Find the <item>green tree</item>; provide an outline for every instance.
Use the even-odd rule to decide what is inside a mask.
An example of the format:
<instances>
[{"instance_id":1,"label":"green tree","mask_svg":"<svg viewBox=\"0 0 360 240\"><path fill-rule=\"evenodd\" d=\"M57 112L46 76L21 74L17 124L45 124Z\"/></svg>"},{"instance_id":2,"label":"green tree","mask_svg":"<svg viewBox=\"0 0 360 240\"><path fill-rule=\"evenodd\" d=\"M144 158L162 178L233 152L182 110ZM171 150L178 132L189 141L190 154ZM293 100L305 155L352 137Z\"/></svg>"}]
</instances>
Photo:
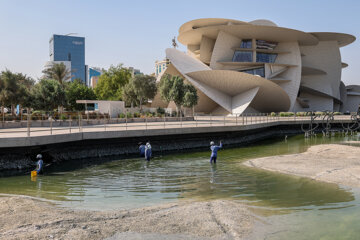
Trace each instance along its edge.
<instances>
[{"instance_id":1,"label":"green tree","mask_svg":"<svg viewBox=\"0 0 360 240\"><path fill-rule=\"evenodd\" d=\"M142 106L143 104L148 102L149 99L153 99L156 94L157 89L156 82L156 78L152 76L146 75L135 75L125 87L124 90L124 99L126 99L132 103L134 102L138 103L140 107L140 111L142 110Z\"/></svg>"},{"instance_id":2,"label":"green tree","mask_svg":"<svg viewBox=\"0 0 360 240\"><path fill-rule=\"evenodd\" d=\"M123 96L123 91L125 86L131 78L131 73L129 69L123 67L121 63L117 66L111 66L108 70L103 72L103 73L100 77L95 89L95 93L99 99L104 100L122 100Z\"/></svg>"},{"instance_id":3,"label":"green tree","mask_svg":"<svg viewBox=\"0 0 360 240\"><path fill-rule=\"evenodd\" d=\"M183 102L183 106L189 108L193 108L193 113L194 111L194 106L196 106L198 102L198 97L196 88L193 85L187 84L186 83L185 88L186 88L184 97Z\"/></svg>"},{"instance_id":4,"label":"green tree","mask_svg":"<svg viewBox=\"0 0 360 240\"><path fill-rule=\"evenodd\" d=\"M31 107L37 110L52 111L60 106L64 106L66 104L65 97L65 90L63 85L61 85L59 81L52 79L41 79L31 90Z\"/></svg>"},{"instance_id":5,"label":"green tree","mask_svg":"<svg viewBox=\"0 0 360 240\"><path fill-rule=\"evenodd\" d=\"M34 80L20 73L13 73L9 70L1 72L0 83L0 101L2 108L2 112L4 112L4 106L11 106L11 113L14 115L15 106L18 104L21 106L27 102L27 98L29 94L29 90L32 86L34 84Z\"/></svg>"},{"instance_id":6,"label":"green tree","mask_svg":"<svg viewBox=\"0 0 360 240\"><path fill-rule=\"evenodd\" d=\"M123 100L129 105L131 105L131 107L137 106L139 105L137 97L134 88L134 84L133 86L131 79L129 83L125 85L123 92Z\"/></svg>"},{"instance_id":7,"label":"green tree","mask_svg":"<svg viewBox=\"0 0 360 240\"><path fill-rule=\"evenodd\" d=\"M96 99L96 95L93 90L93 89L88 87L82 83L81 79L76 79L72 82L67 84L66 89L65 88L66 94L67 106L70 110L81 111L85 109L84 104L78 104L77 105L76 100L94 100Z\"/></svg>"},{"instance_id":8,"label":"green tree","mask_svg":"<svg viewBox=\"0 0 360 240\"><path fill-rule=\"evenodd\" d=\"M173 78L168 74L164 74L160 80L159 89L160 91L160 95L162 99L163 100L167 103L168 103L173 100L172 99L170 95L170 91L172 87L173 83Z\"/></svg>"},{"instance_id":9,"label":"green tree","mask_svg":"<svg viewBox=\"0 0 360 240\"><path fill-rule=\"evenodd\" d=\"M198 97L196 89L194 86L188 84L184 84L184 80L178 76L174 76L170 77L170 74L162 77L159 87L161 96L164 101L168 102L173 101L176 105L177 109L177 113L181 112L181 106L188 107L194 107L198 101Z\"/></svg>"},{"instance_id":10,"label":"green tree","mask_svg":"<svg viewBox=\"0 0 360 240\"><path fill-rule=\"evenodd\" d=\"M47 68L43 70L45 80L46 79L54 79L56 80L62 85L66 82L70 80L72 78L71 73L71 71L67 69L64 63L53 63L50 68Z\"/></svg>"}]
</instances>

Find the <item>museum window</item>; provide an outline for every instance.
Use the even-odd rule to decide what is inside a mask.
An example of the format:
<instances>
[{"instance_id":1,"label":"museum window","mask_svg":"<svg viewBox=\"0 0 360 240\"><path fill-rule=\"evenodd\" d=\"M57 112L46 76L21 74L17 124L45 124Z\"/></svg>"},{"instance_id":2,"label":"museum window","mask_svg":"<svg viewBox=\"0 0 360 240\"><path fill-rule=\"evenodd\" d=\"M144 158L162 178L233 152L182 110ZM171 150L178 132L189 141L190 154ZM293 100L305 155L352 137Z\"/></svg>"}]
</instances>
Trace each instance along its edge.
<instances>
[{"instance_id":1,"label":"museum window","mask_svg":"<svg viewBox=\"0 0 360 240\"><path fill-rule=\"evenodd\" d=\"M240 48L247 48L251 49L252 47L252 39L244 39L246 40L242 40L241 43Z\"/></svg>"},{"instance_id":2,"label":"museum window","mask_svg":"<svg viewBox=\"0 0 360 240\"><path fill-rule=\"evenodd\" d=\"M253 55L252 51L235 51L234 55L233 56L233 60L231 61L236 62L252 62L253 60Z\"/></svg>"},{"instance_id":3,"label":"museum window","mask_svg":"<svg viewBox=\"0 0 360 240\"><path fill-rule=\"evenodd\" d=\"M272 42L263 40L256 40L256 48L258 49L262 49L273 50L277 45L277 43L276 42Z\"/></svg>"},{"instance_id":4,"label":"museum window","mask_svg":"<svg viewBox=\"0 0 360 240\"><path fill-rule=\"evenodd\" d=\"M264 67L260 67L262 68L258 68L246 70L242 70L241 72L242 72L254 75L258 75L262 77L265 77L265 71Z\"/></svg>"},{"instance_id":5,"label":"museum window","mask_svg":"<svg viewBox=\"0 0 360 240\"><path fill-rule=\"evenodd\" d=\"M256 62L273 63L275 62L277 55L278 54L268 53L257 53L256 56Z\"/></svg>"}]
</instances>

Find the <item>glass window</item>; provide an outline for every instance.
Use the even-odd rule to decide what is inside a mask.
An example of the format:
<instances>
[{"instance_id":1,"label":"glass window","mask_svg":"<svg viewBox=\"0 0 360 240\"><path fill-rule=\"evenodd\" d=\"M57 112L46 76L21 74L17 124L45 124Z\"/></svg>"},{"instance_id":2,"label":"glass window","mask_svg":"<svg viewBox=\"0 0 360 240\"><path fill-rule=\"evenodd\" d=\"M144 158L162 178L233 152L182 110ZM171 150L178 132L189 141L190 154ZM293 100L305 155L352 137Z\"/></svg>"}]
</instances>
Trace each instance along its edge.
<instances>
[{"instance_id":1,"label":"glass window","mask_svg":"<svg viewBox=\"0 0 360 240\"><path fill-rule=\"evenodd\" d=\"M252 39L244 39L246 40L242 40L240 48L250 48L251 50L252 46Z\"/></svg>"},{"instance_id":2,"label":"glass window","mask_svg":"<svg viewBox=\"0 0 360 240\"><path fill-rule=\"evenodd\" d=\"M240 71L242 72L254 75L258 75L262 77L265 77L265 71L264 67L259 68L246 70L244 70Z\"/></svg>"},{"instance_id":3,"label":"glass window","mask_svg":"<svg viewBox=\"0 0 360 240\"><path fill-rule=\"evenodd\" d=\"M266 49L273 50L277 45L277 43L275 42L271 42L263 40L256 40L256 48L259 49Z\"/></svg>"},{"instance_id":4,"label":"glass window","mask_svg":"<svg viewBox=\"0 0 360 240\"><path fill-rule=\"evenodd\" d=\"M232 62L252 62L253 60L253 55L252 51L235 51Z\"/></svg>"},{"instance_id":5,"label":"glass window","mask_svg":"<svg viewBox=\"0 0 360 240\"><path fill-rule=\"evenodd\" d=\"M256 62L273 63L275 62L277 55L278 54L268 53L259 53L259 51L256 55Z\"/></svg>"}]
</instances>

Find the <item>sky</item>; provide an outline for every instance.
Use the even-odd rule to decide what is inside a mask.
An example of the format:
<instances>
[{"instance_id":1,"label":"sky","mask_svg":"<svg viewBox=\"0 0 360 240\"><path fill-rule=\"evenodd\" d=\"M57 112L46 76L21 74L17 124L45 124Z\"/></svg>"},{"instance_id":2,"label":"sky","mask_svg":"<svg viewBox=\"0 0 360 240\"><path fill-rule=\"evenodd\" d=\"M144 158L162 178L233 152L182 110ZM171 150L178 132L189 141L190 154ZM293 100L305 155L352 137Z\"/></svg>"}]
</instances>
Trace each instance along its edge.
<instances>
[{"instance_id":1,"label":"sky","mask_svg":"<svg viewBox=\"0 0 360 240\"><path fill-rule=\"evenodd\" d=\"M244 21L250 21L258 19L268 19L274 22L279 26L310 32L339 32L351 34L360 38L360 1L356 0L311 0L265 0L248 1L238 0L184 0L180 1L146 0L133 0L129 1L117 0L63 0L59 1L41 0L0 0L0 70L8 69L15 72L21 72L37 79L41 75L45 62L49 60L49 40L52 34L62 34L75 33L79 36L85 37L86 59L86 65L104 68L122 63L124 66L136 68L147 74L154 73L155 60L162 60L165 56L165 49L171 47L171 39L178 34L179 27L184 23L191 20L201 18L226 18ZM360 78L356 71L360 69L360 39L341 49L342 61L349 64L348 68L343 69L342 78L346 85L353 84L360 84ZM185 50L184 46L180 44L180 50Z\"/></svg>"}]
</instances>

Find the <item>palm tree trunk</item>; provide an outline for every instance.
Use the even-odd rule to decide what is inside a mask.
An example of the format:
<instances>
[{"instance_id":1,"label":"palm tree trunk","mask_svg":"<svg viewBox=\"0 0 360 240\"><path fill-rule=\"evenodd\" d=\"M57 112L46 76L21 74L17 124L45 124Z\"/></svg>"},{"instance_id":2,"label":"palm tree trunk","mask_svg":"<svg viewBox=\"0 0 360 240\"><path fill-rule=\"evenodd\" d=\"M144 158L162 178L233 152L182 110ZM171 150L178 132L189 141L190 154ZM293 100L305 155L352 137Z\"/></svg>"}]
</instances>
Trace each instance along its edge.
<instances>
[{"instance_id":1,"label":"palm tree trunk","mask_svg":"<svg viewBox=\"0 0 360 240\"><path fill-rule=\"evenodd\" d=\"M13 104L11 104L11 112L12 116L15 116L15 105Z\"/></svg>"},{"instance_id":2,"label":"palm tree trunk","mask_svg":"<svg viewBox=\"0 0 360 240\"><path fill-rule=\"evenodd\" d=\"M4 106L3 104L1 107L2 117L2 121L4 125L5 116L4 107Z\"/></svg>"}]
</instances>

